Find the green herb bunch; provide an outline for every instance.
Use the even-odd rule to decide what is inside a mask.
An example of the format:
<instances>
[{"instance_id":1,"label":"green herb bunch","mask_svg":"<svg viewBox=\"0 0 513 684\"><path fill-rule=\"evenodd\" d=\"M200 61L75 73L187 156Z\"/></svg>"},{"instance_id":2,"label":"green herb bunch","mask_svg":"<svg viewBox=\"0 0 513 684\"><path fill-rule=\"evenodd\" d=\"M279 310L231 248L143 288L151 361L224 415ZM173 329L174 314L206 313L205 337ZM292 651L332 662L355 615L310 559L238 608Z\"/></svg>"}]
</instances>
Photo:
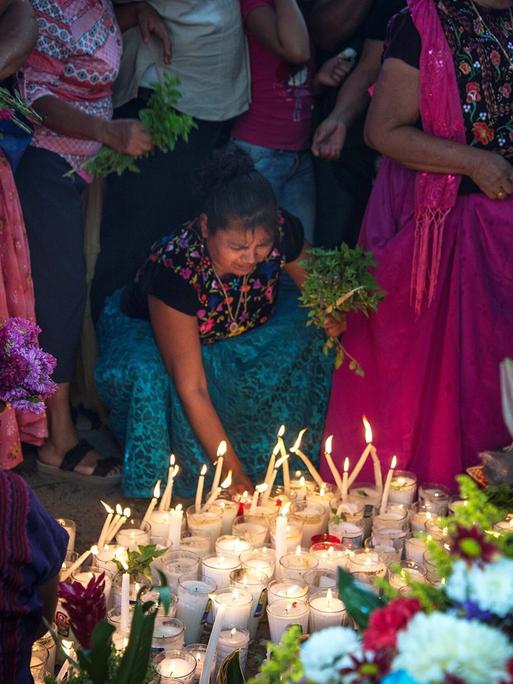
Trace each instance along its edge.
<instances>
[{"instance_id":1,"label":"green herb bunch","mask_svg":"<svg viewBox=\"0 0 513 684\"><path fill-rule=\"evenodd\" d=\"M181 96L179 89L179 79L166 73L162 83L153 84L154 91L148 100L147 107L139 111L139 118L146 129L157 148L163 152L173 151L179 138L183 138L187 143L191 129L197 127L192 117L177 111L175 107ZM105 177L113 172L121 176L125 171L138 172L137 159L141 158L118 152L107 146L103 146L99 153L85 163L84 170L98 177ZM150 152L141 156L147 157Z\"/></svg>"},{"instance_id":2,"label":"green herb bunch","mask_svg":"<svg viewBox=\"0 0 513 684\"><path fill-rule=\"evenodd\" d=\"M164 555L168 549L157 550L156 545L151 544L144 546L139 546L137 551L128 550L126 561L127 568L125 569L122 563L114 556L113 562L115 563L119 573L127 573L135 578L143 576L151 582L151 563L156 559Z\"/></svg>"},{"instance_id":3,"label":"green herb bunch","mask_svg":"<svg viewBox=\"0 0 513 684\"><path fill-rule=\"evenodd\" d=\"M372 253L364 251L360 245L353 249L344 243L339 247L329 250L315 248L308 251L309 257L303 264L307 273L300 298L301 304L309 309L307 325L314 325L322 330L328 315L342 321L348 311L359 311L367 316L372 312L377 310L378 303L385 295L380 291L371 271L376 265ZM349 368L362 377L364 372L357 360L347 352L340 340L330 337L324 344L324 353L328 354L332 348L336 348L335 367L340 368L346 355L350 358Z\"/></svg>"},{"instance_id":4,"label":"green herb bunch","mask_svg":"<svg viewBox=\"0 0 513 684\"><path fill-rule=\"evenodd\" d=\"M293 625L284 632L279 644L268 642L269 658L261 665L259 673L255 678L249 680L248 684L282 684L286 682L299 682L303 676L303 670L301 661L299 656L302 637L302 633L301 628L297 625Z\"/></svg>"}]
</instances>

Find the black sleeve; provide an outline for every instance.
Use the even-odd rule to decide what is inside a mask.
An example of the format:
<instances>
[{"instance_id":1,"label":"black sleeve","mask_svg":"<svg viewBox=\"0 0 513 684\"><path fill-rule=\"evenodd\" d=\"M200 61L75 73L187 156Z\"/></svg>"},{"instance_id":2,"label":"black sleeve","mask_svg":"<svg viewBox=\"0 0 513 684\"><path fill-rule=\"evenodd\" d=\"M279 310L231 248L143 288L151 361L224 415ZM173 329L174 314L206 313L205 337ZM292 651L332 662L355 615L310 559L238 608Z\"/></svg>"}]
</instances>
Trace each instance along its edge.
<instances>
[{"instance_id":1,"label":"black sleeve","mask_svg":"<svg viewBox=\"0 0 513 684\"><path fill-rule=\"evenodd\" d=\"M409 10L404 10L392 18L389 24L387 34L384 53L384 59L391 58L395 58L400 59L412 67L419 68L421 48L421 41L420 36L414 24Z\"/></svg>"},{"instance_id":2,"label":"black sleeve","mask_svg":"<svg viewBox=\"0 0 513 684\"><path fill-rule=\"evenodd\" d=\"M295 216L283 209L281 211L284 221L281 227L280 250L284 257L286 264L296 260L299 256L303 247L304 241L304 231L301 221Z\"/></svg>"},{"instance_id":3,"label":"black sleeve","mask_svg":"<svg viewBox=\"0 0 513 684\"><path fill-rule=\"evenodd\" d=\"M385 41L388 25L393 16L405 8L406 3L405 0L377 0L374 4L365 22L363 29L363 39L376 40L381 42Z\"/></svg>"}]
</instances>

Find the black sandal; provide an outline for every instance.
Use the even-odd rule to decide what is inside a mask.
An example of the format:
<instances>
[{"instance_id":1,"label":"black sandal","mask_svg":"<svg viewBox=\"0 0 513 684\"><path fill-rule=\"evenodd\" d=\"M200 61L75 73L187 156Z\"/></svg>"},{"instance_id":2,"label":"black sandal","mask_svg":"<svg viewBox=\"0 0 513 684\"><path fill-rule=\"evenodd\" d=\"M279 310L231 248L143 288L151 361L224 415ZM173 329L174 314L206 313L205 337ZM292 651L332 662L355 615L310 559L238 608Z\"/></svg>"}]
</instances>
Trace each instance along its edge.
<instances>
[{"instance_id":1,"label":"black sandal","mask_svg":"<svg viewBox=\"0 0 513 684\"><path fill-rule=\"evenodd\" d=\"M120 461L114 457L110 457L98 460L93 472L89 475L80 473L75 470L76 466L81 462L87 453L95 449L87 440L83 439L65 454L59 467L42 462L38 457L37 462L37 468L39 472L59 477L63 479L71 479L84 483L91 482L91 484L106 486L113 486L119 484L121 480L121 474L108 475L115 467L121 465Z\"/></svg>"}]
</instances>

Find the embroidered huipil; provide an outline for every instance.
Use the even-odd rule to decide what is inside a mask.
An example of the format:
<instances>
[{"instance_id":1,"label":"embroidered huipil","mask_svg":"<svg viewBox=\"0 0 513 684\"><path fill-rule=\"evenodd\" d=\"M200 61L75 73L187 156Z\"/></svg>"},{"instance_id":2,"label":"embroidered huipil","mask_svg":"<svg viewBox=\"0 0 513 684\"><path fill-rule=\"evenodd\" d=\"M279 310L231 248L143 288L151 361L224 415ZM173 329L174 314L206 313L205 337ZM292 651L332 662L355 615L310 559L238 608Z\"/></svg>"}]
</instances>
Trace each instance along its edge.
<instances>
[{"instance_id":1,"label":"embroidered huipil","mask_svg":"<svg viewBox=\"0 0 513 684\"><path fill-rule=\"evenodd\" d=\"M38 27L38 37L36 45L19 75L19 87L22 94L30 105L43 96L54 96L88 114L107 119L112 118L112 85L118 73L122 50L121 34L116 20L111 2L107 0L32 0ZM101 144L93 140L82 140L65 136L40 125L35 128L32 145L52 151L60 155L88 181L90 176L80 169L82 164L99 151Z\"/></svg>"}]
</instances>

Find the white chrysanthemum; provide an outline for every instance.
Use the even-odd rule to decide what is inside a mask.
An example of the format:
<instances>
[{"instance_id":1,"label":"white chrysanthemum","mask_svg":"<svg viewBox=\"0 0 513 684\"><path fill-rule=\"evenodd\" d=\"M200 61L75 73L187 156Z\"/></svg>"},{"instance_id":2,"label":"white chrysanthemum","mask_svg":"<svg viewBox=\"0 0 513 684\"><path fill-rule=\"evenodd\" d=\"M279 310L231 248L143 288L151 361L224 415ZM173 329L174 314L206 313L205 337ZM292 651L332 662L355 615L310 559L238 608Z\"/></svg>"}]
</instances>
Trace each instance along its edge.
<instances>
[{"instance_id":1,"label":"white chrysanthemum","mask_svg":"<svg viewBox=\"0 0 513 684\"><path fill-rule=\"evenodd\" d=\"M301 650L301 659L306 677L317 684L327 684L339 680L338 671L344 667L349 667L353 664L350 655L361 657L362 653L361 642L354 630L346 627L331 627L318 632L314 633L303 646Z\"/></svg>"},{"instance_id":2,"label":"white chrysanthemum","mask_svg":"<svg viewBox=\"0 0 513 684\"><path fill-rule=\"evenodd\" d=\"M453 564L450 577L447 580L445 589L448 596L453 602L462 603L468 599L468 570L466 564L462 559Z\"/></svg>"},{"instance_id":3,"label":"white chrysanthemum","mask_svg":"<svg viewBox=\"0 0 513 684\"><path fill-rule=\"evenodd\" d=\"M507 663L513 656L513 647L502 632L477 621L468 621L448 614L434 613L428 615L419 612L412 619L405 630L398 633L398 654L392 664L393 670L404 670L420 684L433 684L444 680L445 672L459 677L467 684L500 684L508 680Z\"/></svg>"},{"instance_id":4,"label":"white chrysanthemum","mask_svg":"<svg viewBox=\"0 0 513 684\"><path fill-rule=\"evenodd\" d=\"M469 584L469 598L479 606L482 610L489 611L498 616L504 617L513 610L513 561L506 558L500 558L481 567L474 565L469 572L468 576Z\"/></svg>"}]
</instances>

